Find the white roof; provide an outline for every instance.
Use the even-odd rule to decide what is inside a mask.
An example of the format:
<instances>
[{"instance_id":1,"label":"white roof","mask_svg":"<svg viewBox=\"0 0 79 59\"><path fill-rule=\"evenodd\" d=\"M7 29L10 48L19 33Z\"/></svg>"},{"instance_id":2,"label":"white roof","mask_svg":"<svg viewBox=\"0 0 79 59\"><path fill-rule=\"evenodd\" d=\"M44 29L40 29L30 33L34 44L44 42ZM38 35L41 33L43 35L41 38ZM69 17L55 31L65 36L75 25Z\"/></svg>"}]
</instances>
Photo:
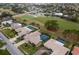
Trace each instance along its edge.
<instances>
[{"instance_id":1,"label":"white roof","mask_svg":"<svg viewBox=\"0 0 79 59\"><path fill-rule=\"evenodd\" d=\"M24 37L25 40L29 42L30 40L30 42L35 44L35 45L39 44L42 40L41 41L40 35L41 33L37 31L34 32L29 34L28 34L25 36Z\"/></svg>"},{"instance_id":2,"label":"white roof","mask_svg":"<svg viewBox=\"0 0 79 59\"><path fill-rule=\"evenodd\" d=\"M54 55L64 55L68 52L66 51L69 51L69 49L65 47L60 45L61 44L56 43L56 40L52 39L49 40L43 45L49 49L50 49L54 52L51 53Z\"/></svg>"},{"instance_id":3,"label":"white roof","mask_svg":"<svg viewBox=\"0 0 79 59\"><path fill-rule=\"evenodd\" d=\"M64 44L58 41L56 41L57 44L63 46Z\"/></svg>"},{"instance_id":4,"label":"white roof","mask_svg":"<svg viewBox=\"0 0 79 59\"><path fill-rule=\"evenodd\" d=\"M12 23L11 26L13 29L21 28L22 26L22 24L18 23Z\"/></svg>"},{"instance_id":5,"label":"white roof","mask_svg":"<svg viewBox=\"0 0 79 59\"><path fill-rule=\"evenodd\" d=\"M23 24L17 23L13 23L13 25L21 25Z\"/></svg>"},{"instance_id":6,"label":"white roof","mask_svg":"<svg viewBox=\"0 0 79 59\"><path fill-rule=\"evenodd\" d=\"M54 13L54 15L62 16L64 14L62 13Z\"/></svg>"},{"instance_id":7,"label":"white roof","mask_svg":"<svg viewBox=\"0 0 79 59\"><path fill-rule=\"evenodd\" d=\"M1 23L6 24L9 23L7 24L12 24L14 22L11 20L7 20L9 21L4 21Z\"/></svg>"}]
</instances>

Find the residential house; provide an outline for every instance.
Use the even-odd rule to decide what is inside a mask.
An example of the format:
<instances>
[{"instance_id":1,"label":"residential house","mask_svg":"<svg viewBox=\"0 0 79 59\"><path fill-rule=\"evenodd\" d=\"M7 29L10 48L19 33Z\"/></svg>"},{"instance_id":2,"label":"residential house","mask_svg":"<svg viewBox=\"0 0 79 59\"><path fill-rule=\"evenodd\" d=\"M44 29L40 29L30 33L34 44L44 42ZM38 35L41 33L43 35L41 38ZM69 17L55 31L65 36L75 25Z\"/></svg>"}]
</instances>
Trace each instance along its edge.
<instances>
[{"instance_id":1,"label":"residential house","mask_svg":"<svg viewBox=\"0 0 79 59\"><path fill-rule=\"evenodd\" d=\"M11 28L16 29L23 27L22 26L22 24L18 23L12 23L11 26Z\"/></svg>"},{"instance_id":2,"label":"residential house","mask_svg":"<svg viewBox=\"0 0 79 59\"><path fill-rule=\"evenodd\" d=\"M8 21L4 21L0 24L5 25L9 24L10 26L13 22L13 20L6 20Z\"/></svg>"},{"instance_id":3,"label":"residential house","mask_svg":"<svg viewBox=\"0 0 79 59\"><path fill-rule=\"evenodd\" d=\"M79 55L79 47L75 46L72 52L73 55Z\"/></svg>"},{"instance_id":4,"label":"residential house","mask_svg":"<svg viewBox=\"0 0 79 59\"><path fill-rule=\"evenodd\" d=\"M17 34L20 36L30 33L32 30L26 27L22 27L14 30L19 33Z\"/></svg>"},{"instance_id":5,"label":"residential house","mask_svg":"<svg viewBox=\"0 0 79 59\"><path fill-rule=\"evenodd\" d=\"M14 30L19 33L17 34L21 36L23 35L31 33L29 32L34 32L38 30L38 28L31 25L27 25L29 26L22 27Z\"/></svg>"},{"instance_id":6,"label":"residential house","mask_svg":"<svg viewBox=\"0 0 79 59\"><path fill-rule=\"evenodd\" d=\"M69 49L63 46L63 44L53 39L51 39L47 41L44 45L45 47L51 50L52 50L52 54L50 55L64 55L68 53Z\"/></svg>"},{"instance_id":7,"label":"residential house","mask_svg":"<svg viewBox=\"0 0 79 59\"><path fill-rule=\"evenodd\" d=\"M33 44L37 47L40 46L42 41L40 37L41 33L37 31L33 32L29 34L26 34L26 36L24 36L24 40L25 39L28 44L29 42Z\"/></svg>"}]
</instances>

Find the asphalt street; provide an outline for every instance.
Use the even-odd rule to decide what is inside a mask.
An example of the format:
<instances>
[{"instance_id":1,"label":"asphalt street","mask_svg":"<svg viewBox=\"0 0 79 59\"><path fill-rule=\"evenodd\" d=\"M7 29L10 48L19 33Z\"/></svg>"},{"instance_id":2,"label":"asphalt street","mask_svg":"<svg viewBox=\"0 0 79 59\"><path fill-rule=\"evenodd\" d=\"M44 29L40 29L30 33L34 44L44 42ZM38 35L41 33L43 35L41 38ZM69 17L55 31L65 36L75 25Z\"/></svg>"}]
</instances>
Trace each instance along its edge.
<instances>
[{"instance_id":1,"label":"asphalt street","mask_svg":"<svg viewBox=\"0 0 79 59\"><path fill-rule=\"evenodd\" d=\"M23 53L15 46L14 45L14 44L10 42L8 38L2 33L0 31L0 38L2 39L7 43L6 46L9 52L13 55L23 55Z\"/></svg>"}]
</instances>

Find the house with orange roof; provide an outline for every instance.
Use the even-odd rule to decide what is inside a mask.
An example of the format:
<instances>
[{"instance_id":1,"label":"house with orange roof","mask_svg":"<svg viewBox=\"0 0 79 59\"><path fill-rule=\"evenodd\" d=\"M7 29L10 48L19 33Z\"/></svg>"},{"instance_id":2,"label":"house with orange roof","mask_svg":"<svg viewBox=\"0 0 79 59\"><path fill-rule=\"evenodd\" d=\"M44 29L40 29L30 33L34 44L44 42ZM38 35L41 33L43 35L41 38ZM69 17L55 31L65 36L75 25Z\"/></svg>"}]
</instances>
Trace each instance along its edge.
<instances>
[{"instance_id":1,"label":"house with orange roof","mask_svg":"<svg viewBox=\"0 0 79 59\"><path fill-rule=\"evenodd\" d=\"M25 40L28 44L29 42L33 44L37 47L40 46L42 41L40 37L41 33L38 31L36 31L29 34L26 34L24 37Z\"/></svg>"},{"instance_id":2,"label":"house with orange roof","mask_svg":"<svg viewBox=\"0 0 79 59\"><path fill-rule=\"evenodd\" d=\"M52 55L66 55L68 53L69 49L63 46L64 45L56 40L52 39L48 40L44 45L45 47L51 50L52 50L51 56Z\"/></svg>"},{"instance_id":3,"label":"house with orange roof","mask_svg":"<svg viewBox=\"0 0 79 59\"><path fill-rule=\"evenodd\" d=\"M72 52L73 55L79 55L79 47L75 46Z\"/></svg>"}]
</instances>

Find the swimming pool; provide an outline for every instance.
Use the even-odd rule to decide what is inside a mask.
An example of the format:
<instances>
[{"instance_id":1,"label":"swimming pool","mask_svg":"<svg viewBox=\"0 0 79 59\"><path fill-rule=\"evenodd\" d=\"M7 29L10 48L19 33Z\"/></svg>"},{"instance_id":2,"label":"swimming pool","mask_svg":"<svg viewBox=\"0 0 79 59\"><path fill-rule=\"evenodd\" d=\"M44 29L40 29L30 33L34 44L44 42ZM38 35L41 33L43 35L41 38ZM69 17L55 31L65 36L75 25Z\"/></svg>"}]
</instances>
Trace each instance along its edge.
<instances>
[{"instance_id":1,"label":"swimming pool","mask_svg":"<svg viewBox=\"0 0 79 59\"><path fill-rule=\"evenodd\" d=\"M26 27L32 30L32 31L36 31L38 29L32 26L33 25L29 25Z\"/></svg>"},{"instance_id":2,"label":"swimming pool","mask_svg":"<svg viewBox=\"0 0 79 59\"><path fill-rule=\"evenodd\" d=\"M49 36L48 36L44 34L40 35L41 40L45 42L49 40Z\"/></svg>"}]
</instances>

